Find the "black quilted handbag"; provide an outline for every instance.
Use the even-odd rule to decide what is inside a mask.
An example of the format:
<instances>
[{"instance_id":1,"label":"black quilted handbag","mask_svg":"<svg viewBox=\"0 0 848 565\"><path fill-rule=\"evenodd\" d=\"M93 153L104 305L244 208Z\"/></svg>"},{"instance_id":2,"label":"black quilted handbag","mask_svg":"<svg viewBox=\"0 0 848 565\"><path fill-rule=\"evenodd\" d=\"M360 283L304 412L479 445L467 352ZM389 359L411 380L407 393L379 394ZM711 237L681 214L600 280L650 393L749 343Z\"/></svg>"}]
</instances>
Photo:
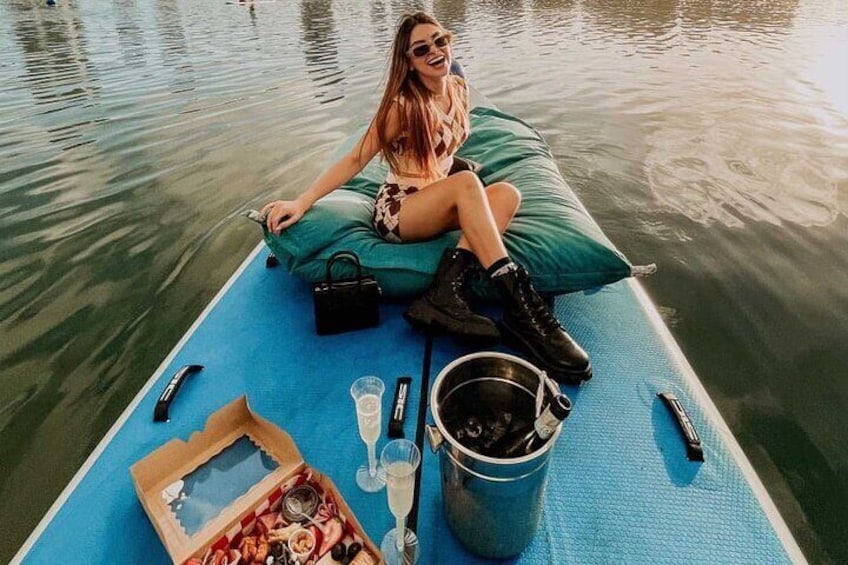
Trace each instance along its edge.
<instances>
[{"instance_id":1,"label":"black quilted handbag","mask_svg":"<svg viewBox=\"0 0 848 565\"><path fill-rule=\"evenodd\" d=\"M340 251L333 254L327 262L326 280L314 283L312 288L316 329L317 334L322 335L335 334L379 325L379 302L382 291L373 275L363 275L359 258L355 253L348 251ZM333 279L332 268L337 261L347 261L355 265L357 275L353 277Z\"/></svg>"}]
</instances>

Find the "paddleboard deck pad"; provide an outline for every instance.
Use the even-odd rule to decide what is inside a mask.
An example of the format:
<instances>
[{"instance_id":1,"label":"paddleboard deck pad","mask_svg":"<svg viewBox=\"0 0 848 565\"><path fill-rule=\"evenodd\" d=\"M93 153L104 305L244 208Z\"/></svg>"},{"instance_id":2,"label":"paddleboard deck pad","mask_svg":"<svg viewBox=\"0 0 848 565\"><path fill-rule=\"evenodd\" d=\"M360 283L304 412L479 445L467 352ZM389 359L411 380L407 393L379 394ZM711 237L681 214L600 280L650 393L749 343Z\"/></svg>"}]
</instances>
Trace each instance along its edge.
<instances>
[{"instance_id":1,"label":"paddleboard deck pad","mask_svg":"<svg viewBox=\"0 0 848 565\"><path fill-rule=\"evenodd\" d=\"M382 449L397 377L412 376L403 429L405 437L422 439L421 425L433 417L421 411L424 380L431 384L442 367L471 350L443 336L429 341L411 329L402 318L405 303L383 303L379 327L325 337L315 335L309 283L293 278L281 268L266 269L266 251L259 245L125 411L12 562L165 563L171 561L136 497L128 467L173 438L187 439L215 410L245 394L253 410L290 433L306 461L332 479L375 544L395 525L384 493L366 494L355 485L355 469L366 460L365 447L358 434L349 385L361 375L376 375L384 379ZM597 290L557 297L555 314L592 356L595 378L580 387L562 387L574 404L550 459L541 525L530 546L510 563L523 564L605 563L783 563L804 561L799 549L755 474L639 285L630 279ZM423 461L417 514L411 518L420 539L420 564L490 563L467 552L447 528L442 507L438 457L422 444ZM674 416L657 393L670 391L679 399L700 436L705 462L690 461ZM168 422L153 422L158 398L174 375L186 365L204 366L186 379L168 409Z\"/></svg>"}]
</instances>

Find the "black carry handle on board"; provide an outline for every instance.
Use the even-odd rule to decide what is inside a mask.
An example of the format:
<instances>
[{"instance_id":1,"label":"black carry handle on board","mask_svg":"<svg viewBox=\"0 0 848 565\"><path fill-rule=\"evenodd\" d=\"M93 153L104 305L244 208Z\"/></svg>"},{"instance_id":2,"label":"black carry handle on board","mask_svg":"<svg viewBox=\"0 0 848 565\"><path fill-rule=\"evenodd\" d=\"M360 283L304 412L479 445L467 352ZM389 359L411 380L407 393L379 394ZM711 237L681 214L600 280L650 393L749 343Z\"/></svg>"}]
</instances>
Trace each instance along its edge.
<instances>
[{"instance_id":1,"label":"black carry handle on board","mask_svg":"<svg viewBox=\"0 0 848 565\"><path fill-rule=\"evenodd\" d=\"M175 373L166 386L158 399L154 409L154 414L153 418L154 422L167 422L169 419L169 409L170 405L180 388L184 380L187 376L203 369L203 366L193 364L184 366Z\"/></svg>"},{"instance_id":2,"label":"black carry handle on board","mask_svg":"<svg viewBox=\"0 0 848 565\"><path fill-rule=\"evenodd\" d=\"M686 445L687 458L692 461L704 461L704 456L703 447L699 436L685 409L682 404L673 393L667 392L656 394L669 408L674 415L680 431Z\"/></svg>"}]
</instances>

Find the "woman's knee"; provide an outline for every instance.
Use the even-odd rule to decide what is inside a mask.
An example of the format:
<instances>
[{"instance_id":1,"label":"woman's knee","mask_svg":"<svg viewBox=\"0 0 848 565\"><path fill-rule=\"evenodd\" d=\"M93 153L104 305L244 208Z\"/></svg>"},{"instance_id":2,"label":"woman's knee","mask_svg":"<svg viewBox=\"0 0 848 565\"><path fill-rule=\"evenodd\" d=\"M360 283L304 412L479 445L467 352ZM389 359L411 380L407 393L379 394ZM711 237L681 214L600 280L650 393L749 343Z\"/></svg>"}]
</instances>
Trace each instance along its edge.
<instances>
[{"instance_id":1,"label":"woman's knee","mask_svg":"<svg viewBox=\"0 0 848 565\"><path fill-rule=\"evenodd\" d=\"M482 187L482 183L479 178L475 173L466 170L455 173L449 177L453 179L457 186L462 187Z\"/></svg>"},{"instance_id":2,"label":"woman's knee","mask_svg":"<svg viewBox=\"0 0 848 565\"><path fill-rule=\"evenodd\" d=\"M520 192L513 184L506 182L499 182L491 185L486 188L488 194L491 201L500 203L506 208L512 209L513 211L517 210L520 205L522 197Z\"/></svg>"},{"instance_id":3,"label":"woman's knee","mask_svg":"<svg viewBox=\"0 0 848 565\"><path fill-rule=\"evenodd\" d=\"M450 176L455 179L458 198L469 198L477 200L484 199L486 194L484 186L477 175L470 171L463 171Z\"/></svg>"}]
</instances>

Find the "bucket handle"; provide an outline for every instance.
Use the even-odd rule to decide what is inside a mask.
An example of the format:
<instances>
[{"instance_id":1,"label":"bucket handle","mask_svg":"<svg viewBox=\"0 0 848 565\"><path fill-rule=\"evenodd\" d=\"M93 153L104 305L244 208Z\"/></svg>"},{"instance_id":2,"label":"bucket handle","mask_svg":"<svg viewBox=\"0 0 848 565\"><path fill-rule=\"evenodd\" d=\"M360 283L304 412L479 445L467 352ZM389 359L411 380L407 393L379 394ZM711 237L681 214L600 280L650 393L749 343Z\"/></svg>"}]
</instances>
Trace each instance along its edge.
<instances>
[{"instance_id":1,"label":"bucket handle","mask_svg":"<svg viewBox=\"0 0 848 565\"><path fill-rule=\"evenodd\" d=\"M427 437L431 450L435 455L439 450L444 442L444 437L435 425L425 424L425 430Z\"/></svg>"}]
</instances>

